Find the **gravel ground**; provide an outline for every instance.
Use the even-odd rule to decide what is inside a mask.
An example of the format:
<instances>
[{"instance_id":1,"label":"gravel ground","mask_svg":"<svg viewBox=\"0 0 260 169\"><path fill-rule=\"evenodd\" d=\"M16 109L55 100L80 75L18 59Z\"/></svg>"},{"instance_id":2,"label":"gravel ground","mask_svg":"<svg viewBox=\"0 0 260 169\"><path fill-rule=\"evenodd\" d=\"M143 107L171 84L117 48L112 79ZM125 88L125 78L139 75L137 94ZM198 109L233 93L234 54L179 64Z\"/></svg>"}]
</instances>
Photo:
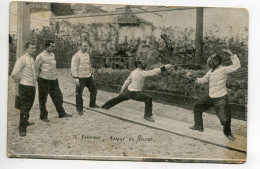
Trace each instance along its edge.
<instances>
[{"instance_id":1,"label":"gravel ground","mask_svg":"<svg viewBox=\"0 0 260 169\"><path fill-rule=\"evenodd\" d=\"M24 157L27 155L33 155L33 157L41 157L45 156L55 158L57 155L60 159L64 155L75 158L108 157L115 156L119 158L140 158L144 157L174 159L205 159L220 160L229 159L242 160L246 158L246 154L230 150L184 137L176 135L124 121L103 115L89 110L85 111L83 116L78 116L75 107L64 103L64 107L67 112L73 114L72 118L59 119L56 111L49 97L47 105L49 112L50 123L42 122L39 118L38 96L36 96L35 102L30 114L30 121L37 123L27 128L27 136L23 138L19 136L18 130L19 112L14 107L14 90L12 81L10 81L9 86L8 122L7 143L7 150L10 155L16 155ZM68 70L62 68L59 73L60 86L65 97L73 95L74 84L68 74ZM247 132L242 132L242 136ZM247 127L244 125L243 130Z\"/></svg>"}]
</instances>

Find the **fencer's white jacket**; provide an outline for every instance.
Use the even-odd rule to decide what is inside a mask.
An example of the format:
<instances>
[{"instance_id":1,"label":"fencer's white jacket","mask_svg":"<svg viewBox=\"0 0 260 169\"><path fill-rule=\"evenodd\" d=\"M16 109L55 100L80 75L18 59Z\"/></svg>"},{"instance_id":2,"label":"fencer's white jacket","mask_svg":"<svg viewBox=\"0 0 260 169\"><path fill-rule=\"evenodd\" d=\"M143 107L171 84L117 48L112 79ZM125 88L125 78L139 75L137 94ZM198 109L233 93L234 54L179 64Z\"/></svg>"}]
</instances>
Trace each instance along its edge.
<instances>
[{"instance_id":1,"label":"fencer's white jacket","mask_svg":"<svg viewBox=\"0 0 260 169\"><path fill-rule=\"evenodd\" d=\"M92 70L90 61L90 57L88 53L84 52L84 53L80 50L72 57L71 66L71 74L74 79L83 78L87 78L91 76L92 74Z\"/></svg>"},{"instance_id":2,"label":"fencer's white jacket","mask_svg":"<svg viewBox=\"0 0 260 169\"><path fill-rule=\"evenodd\" d=\"M14 79L16 76L20 76L20 84L28 86L36 86L36 78L35 67L35 63L33 57L26 53L25 54L18 58L15 65L11 75Z\"/></svg>"},{"instance_id":3,"label":"fencer's white jacket","mask_svg":"<svg viewBox=\"0 0 260 169\"><path fill-rule=\"evenodd\" d=\"M143 89L145 78L148 77L157 75L161 73L161 69L159 68L154 69L152 70L146 71L139 68L136 68L135 70L131 72L131 73L127 79L124 83L122 87L123 91L128 85L128 90L131 91L141 91Z\"/></svg>"},{"instance_id":4,"label":"fencer's white jacket","mask_svg":"<svg viewBox=\"0 0 260 169\"><path fill-rule=\"evenodd\" d=\"M57 80L56 61L54 53L50 52L50 53L45 50L43 52L39 54L36 58L35 64L36 74L37 77L40 77L44 79L51 80Z\"/></svg>"},{"instance_id":5,"label":"fencer's white jacket","mask_svg":"<svg viewBox=\"0 0 260 169\"><path fill-rule=\"evenodd\" d=\"M212 69L209 70L206 75L202 78L197 78L196 83L201 84L203 84L209 82L209 96L212 98L218 98L223 96L227 94L226 84L228 75L229 74L237 70L241 67L239 59L236 54L231 56L232 65L228 66L220 66L217 68L212 72Z\"/></svg>"}]
</instances>

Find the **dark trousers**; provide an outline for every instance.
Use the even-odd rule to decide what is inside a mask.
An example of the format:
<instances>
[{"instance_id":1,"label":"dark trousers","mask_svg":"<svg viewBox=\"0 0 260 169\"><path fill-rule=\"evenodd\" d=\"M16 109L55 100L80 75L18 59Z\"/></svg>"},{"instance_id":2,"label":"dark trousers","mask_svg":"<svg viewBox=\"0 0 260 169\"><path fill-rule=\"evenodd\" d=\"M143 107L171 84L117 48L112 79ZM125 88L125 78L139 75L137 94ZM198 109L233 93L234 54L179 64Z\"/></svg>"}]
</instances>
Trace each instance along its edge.
<instances>
[{"instance_id":1,"label":"dark trousers","mask_svg":"<svg viewBox=\"0 0 260 169\"><path fill-rule=\"evenodd\" d=\"M85 87L87 87L90 93L90 97L89 106L92 107L96 105L97 88L95 81L92 76L91 77L85 78L79 78L79 86L76 86L76 105L77 111L83 111L83 101L82 94Z\"/></svg>"},{"instance_id":2,"label":"dark trousers","mask_svg":"<svg viewBox=\"0 0 260 169\"><path fill-rule=\"evenodd\" d=\"M224 134L228 135L231 134L231 114L230 110L229 103L228 95L225 95L225 96L217 98L211 98L208 96L205 97L194 104L193 110L194 116L195 126L201 128L203 127L203 124L202 113L212 107L214 107L216 111L216 115L217 115L220 121L224 128L223 129Z\"/></svg>"},{"instance_id":3,"label":"dark trousers","mask_svg":"<svg viewBox=\"0 0 260 169\"><path fill-rule=\"evenodd\" d=\"M123 93L118 96L114 98L113 98L105 103L102 107L106 109L108 109L122 102L130 99L143 102L145 103L145 112L144 116L150 117L151 115L152 117L152 98L146 95L139 91L138 92L134 91L129 91L127 88Z\"/></svg>"},{"instance_id":4,"label":"dark trousers","mask_svg":"<svg viewBox=\"0 0 260 169\"><path fill-rule=\"evenodd\" d=\"M38 80L39 101L40 113L40 119L46 119L48 116L48 112L46 108L46 104L48 96L48 94L49 94L60 117L64 116L65 112L64 108L63 107L63 96L59 87L59 84L58 79L54 80L47 80L39 77Z\"/></svg>"},{"instance_id":5,"label":"dark trousers","mask_svg":"<svg viewBox=\"0 0 260 169\"><path fill-rule=\"evenodd\" d=\"M28 125L29 113L33 105L35 97L35 87L33 86L28 86L20 84L19 87L19 93L20 111L20 118L19 127L19 131L26 131L27 125Z\"/></svg>"}]
</instances>

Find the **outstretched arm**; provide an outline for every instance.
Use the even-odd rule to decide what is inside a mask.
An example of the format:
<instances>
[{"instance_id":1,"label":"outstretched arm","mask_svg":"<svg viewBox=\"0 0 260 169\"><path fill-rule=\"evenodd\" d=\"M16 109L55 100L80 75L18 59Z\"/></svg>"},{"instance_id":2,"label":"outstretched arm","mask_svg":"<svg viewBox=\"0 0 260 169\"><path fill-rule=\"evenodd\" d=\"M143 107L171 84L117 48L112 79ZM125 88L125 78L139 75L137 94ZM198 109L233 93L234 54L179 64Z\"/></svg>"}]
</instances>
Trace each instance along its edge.
<instances>
[{"instance_id":1,"label":"outstretched arm","mask_svg":"<svg viewBox=\"0 0 260 169\"><path fill-rule=\"evenodd\" d=\"M230 58L232 62L232 65L225 67L225 72L228 74L233 72L237 70L241 67L240 61L236 54L234 54L229 50L222 50L228 53L229 55L230 53Z\"/></svg>"},{"instance_id":2,"label":"outstretched arm","mask_svg":"<svg viewBox=\"0 0 260 169\"><path fill-rule=\"evenodd\" d=\"M148 77L158 75L161 73L162 73L169 69L172 65L170 64L169 64L162 66L162 67L151 70L145 71L143 73L144 77Z\"/></svg>"}]
</instances>

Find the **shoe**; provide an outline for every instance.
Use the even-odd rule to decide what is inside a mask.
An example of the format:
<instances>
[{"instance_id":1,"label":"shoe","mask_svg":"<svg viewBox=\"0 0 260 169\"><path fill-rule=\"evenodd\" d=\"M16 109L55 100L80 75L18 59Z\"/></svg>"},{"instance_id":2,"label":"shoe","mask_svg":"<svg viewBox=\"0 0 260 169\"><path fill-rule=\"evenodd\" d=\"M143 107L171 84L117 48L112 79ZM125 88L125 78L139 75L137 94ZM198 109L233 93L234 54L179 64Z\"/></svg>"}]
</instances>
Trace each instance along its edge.
<instances>
[{"instance_id":1,"label":"shoe","mask_svg":"<svg viewBox=\"0 0 260 169\"><path fill-rule=\"evenodd\" d=\"M154 122L154 119L150 118L152 117L144 116L144 120L145 119L151 122Z\"/></svg>"},{"instance_id":2,"label":"shoe","mask_svg":"<svg viewBox=\"0 0 260 169\"><path fill-rule=\"evenodd\" d=\"M26 135L26 131L19 131L19 135L22 137L25 137Z\"/></svg>"},{"instance_id":3,"label":"shoe","mask_svg":"<svg viewBox=\"0 0 260 169\"><path fill-rule=\"evenodd\" d=\"M190 126L189 129L194 130L196 130L202 132L204 131L203 127Z\"/></svg>"},{"instance_id":4,"label":"shoe","mask_svg":"<svg viewBox=\"0 0 260 169\"><path fill-rule=\"evenodd\" d=\"M45 122L49 122L51 121L47 118L43 119L40 119Z\"/></svg>"},{"instance_id":5,"label":"shoe","mask_svg":"<svg viewBox=\"0 0 260 169\"><path fill-rule=\"evenodd\" d=\"M36 123L30 122L28 122L27 125L28 126L34 125Z\"/></svg>"},{"instance_id":6,"label":"shoe","mask_svg":"<svg viewBox=\"0 0 260 169\"><path fill-rule=\"evenodd\" d=\"M91 108L100 108L100 106L99 105L96 105L92 106L88 106Z\"/></svg>"},{"instance_id":7,"label":"shoe","mask_svg":"<svg viewBox=\"0 0 260 169\"><path fill-rule=\"evenodd\" d=\"M83 115L83 111L78 111L79 116L80 115Z\"/></svg>"},{"instance_id":8,"label":"shoe","mask_svg":"<svg viewBox=\"0 0 260 169\"><path fill-rule=\"evenodd\" d=\"M104 106L101 106L102 109L109 110L109 108L108 108L103 105Z\"/></svg>"},{"instance_id":9,"label":"shoe","mask_svg":"<svg viewBox=\"0 0 260 169\"><path fill-rule=\"evenodd\" d=\"M229 140L234 141L235 139L233 135L231 134L227 135L225 135Z\"/></svg>"},{"instance_id":10,"label":"shoe","mask_svg":"<svg viewBox=\"0 0 260 169\"><path fill-rule=\"evenodd\" d=\"M60 118L68 117L72 117L72 115L70 114L65 113L64 115L59 117Z\"/></svg>"}]
</instances>

